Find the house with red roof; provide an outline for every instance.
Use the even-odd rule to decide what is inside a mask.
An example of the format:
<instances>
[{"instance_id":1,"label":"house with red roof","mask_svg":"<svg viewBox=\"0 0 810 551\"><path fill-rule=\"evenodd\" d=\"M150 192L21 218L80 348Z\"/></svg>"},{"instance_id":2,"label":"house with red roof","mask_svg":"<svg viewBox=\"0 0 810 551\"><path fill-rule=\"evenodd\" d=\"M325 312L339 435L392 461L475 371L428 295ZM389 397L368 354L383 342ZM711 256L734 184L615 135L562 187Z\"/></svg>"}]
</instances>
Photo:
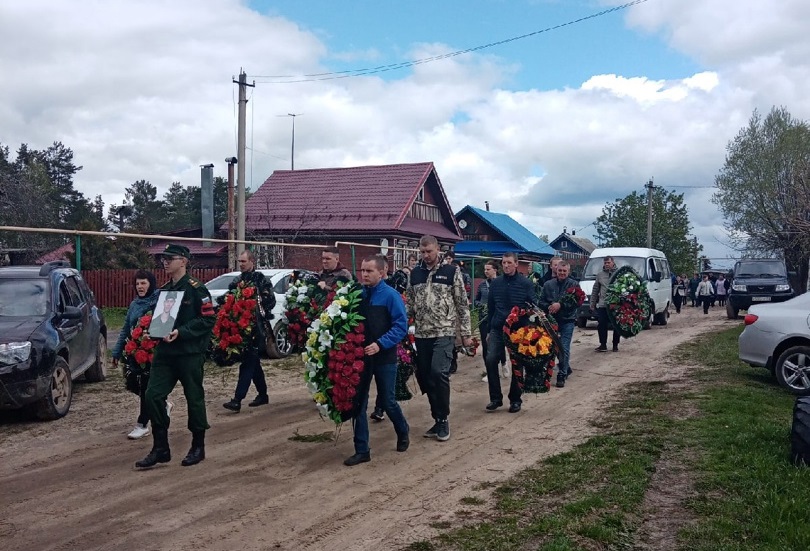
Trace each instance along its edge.
<instances>
[{"instance_id":1,"label":"house with red roof","mask_svg":"<svg viewBox=\"0 0 810 551\"><path fill-rule=\"evenodd\" d=\"M409 249L417 251L419 238L424 234L435 235L444 251L463 239L433 163L423 162L409 164L275 171L246 202L246 233L253 239L298 244L334 245L340 241L341 262L355 272L362 258L370 254L386 254L393 269L405 265ZM312 247L302 248L282 246L266 252L273 266L320 270L320 248Z\"/></svg>"}]
</instances>

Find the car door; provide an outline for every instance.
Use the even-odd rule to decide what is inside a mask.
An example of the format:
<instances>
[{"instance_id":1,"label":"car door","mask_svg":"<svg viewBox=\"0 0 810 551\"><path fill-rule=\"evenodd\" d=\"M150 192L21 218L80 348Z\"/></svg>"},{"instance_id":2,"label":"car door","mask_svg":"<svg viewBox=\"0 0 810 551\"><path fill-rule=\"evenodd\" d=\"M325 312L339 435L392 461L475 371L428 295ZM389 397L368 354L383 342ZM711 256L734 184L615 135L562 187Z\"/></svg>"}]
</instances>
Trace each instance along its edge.
<instances>
[{"instance_id":1,"label":"car door","mask_svg":"<svg viewBox=\"0 0 810 551\"><path fill-rule=\"evenodd\" d=\"M71 297L72 305L77 307L82 311L81 325L77 339L79 350L81 367L94 360L96 345L95 337L99 332L98 324L91 312L91 302L84 295L75 276L70 276L65 279L66 287Z\"/></svg>"},{"instance_id":2,"label":"car door","mask_svg":"<svg viewBox=\"0 0 810 551\"><path fill-rule=\"evenodd\" d=\"M660 294L659 290L661 286L660 282L655 282L653 278L654 278L656 272L659 272L659 267L657 266L653 257L649 257L646 263L648 292L650 296L655 304L656 311L661 311L666 304L666 301L662 304L660 300Z\"/></svg>"},{"instance_id":3,"label":"car door","mask_svg":"<svg viewBox=\"0 0 810 551\"><path fill-rule=\"evenodd\" d=\"M82 366L86 353L82 353L81 334L85 322L81 319L66 319L60 318L54 324L68 350L69 366L71 373L77 373ZM61 314L65 312L68 306L74 306L65 279L59 283L58 294L57 312Z\"/></svg>"}]
</instances>

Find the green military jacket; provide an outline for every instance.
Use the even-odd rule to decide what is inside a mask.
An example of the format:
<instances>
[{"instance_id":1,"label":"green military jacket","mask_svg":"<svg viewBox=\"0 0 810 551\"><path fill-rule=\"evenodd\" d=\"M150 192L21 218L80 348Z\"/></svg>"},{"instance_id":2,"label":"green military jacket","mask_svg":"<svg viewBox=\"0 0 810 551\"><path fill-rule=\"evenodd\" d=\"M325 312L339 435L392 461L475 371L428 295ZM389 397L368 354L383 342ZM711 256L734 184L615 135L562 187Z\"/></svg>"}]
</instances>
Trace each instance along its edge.
<instances>
[{"instance_id":1,"label":"green military jacket","mask_svg":"<svg viewBox=\"0 0 810 551\"><path fill-rule=\"evenodd\" d=\"M156 361L162 358L206 353L215 321L215 313L209 291L200 281L186 274L176 284L171 280L163 286L160 290L179 291L184 292L174 328L178 330L178 338L172 342L159 341L155 354Z\"/></svg>"}]
</instances>

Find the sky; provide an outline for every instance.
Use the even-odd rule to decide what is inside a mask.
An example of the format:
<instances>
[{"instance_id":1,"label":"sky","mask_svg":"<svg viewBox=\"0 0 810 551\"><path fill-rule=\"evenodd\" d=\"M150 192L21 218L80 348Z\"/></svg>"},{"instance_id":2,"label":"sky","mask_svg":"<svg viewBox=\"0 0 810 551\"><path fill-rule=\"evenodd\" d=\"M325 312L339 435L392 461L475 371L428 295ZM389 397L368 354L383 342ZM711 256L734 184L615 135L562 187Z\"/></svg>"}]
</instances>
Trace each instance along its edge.
<instances>
[{"instance_id":1,"label":"sky","mask_svg":"<svg viewBox=\"0 0 810 551\"><path fill-rule=\"evenodd\" d=\"M22 143L41 149L59 140L74 151L76 164L83 166L74 183L90 199L100 194L107 205L122 202L125 188L141 178L150 181L163 194L174 181L199 186L201 164L214 163L215 176L227 176L225 158L236 155L236 87L232 81L243 68L256 87L249 89L246 172L248 185L254 190L276 169L290 169L293 112L295 116L295 165L296 169L432 161L455 212L469 204L509 214L536 233L556 237L564 228L592 238L593 223L606 203L643 189L646 181L685 195L694 234L717 266L734 256L719 210L711 201L713 179L723 165L726 147L757 109L765 114L774 106L785 106L794 117L810 119L810 35L806 32L810 3L805 0L645 0L626 7L614 0L460 0L395 2L390 0L339 2L323 0L89 0L69 2L31 0L0 3L0 143L15 149ZM442 59L357 76L358 70L438 57ZM529 34L524 38L484 48L478 47Z\"/></svg>"}]
</instances>

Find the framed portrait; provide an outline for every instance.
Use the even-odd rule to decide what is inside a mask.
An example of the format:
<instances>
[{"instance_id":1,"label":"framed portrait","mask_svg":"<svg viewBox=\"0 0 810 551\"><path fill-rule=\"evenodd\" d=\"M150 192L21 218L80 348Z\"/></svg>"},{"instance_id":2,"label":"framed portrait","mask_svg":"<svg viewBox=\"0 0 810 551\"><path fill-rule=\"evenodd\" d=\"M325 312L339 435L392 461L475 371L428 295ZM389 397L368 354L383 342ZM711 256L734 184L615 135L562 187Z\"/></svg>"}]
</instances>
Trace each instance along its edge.
<instances>
[{"instance_id":1,"label":"framed portrait","mask_svg":"<svg viewBox=\"0 0 810 551\"><path fill-rule=\"evenodd\" d=\"M177 316L184 293L184 291L173 291L161 290L155 308L151 322L148 329L149 337L156 339L161 339L167 336L174 328Z\"/></svg>"}]
</instances>

